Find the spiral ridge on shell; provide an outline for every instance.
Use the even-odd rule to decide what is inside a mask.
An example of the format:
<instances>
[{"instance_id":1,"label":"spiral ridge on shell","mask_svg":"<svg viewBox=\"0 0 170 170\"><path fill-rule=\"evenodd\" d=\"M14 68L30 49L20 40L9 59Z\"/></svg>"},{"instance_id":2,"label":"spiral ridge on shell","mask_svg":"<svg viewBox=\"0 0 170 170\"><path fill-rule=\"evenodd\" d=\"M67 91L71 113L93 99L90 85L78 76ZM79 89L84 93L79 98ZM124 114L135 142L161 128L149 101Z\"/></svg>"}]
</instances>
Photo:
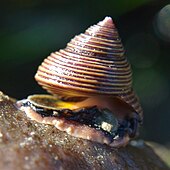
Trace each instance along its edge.
<instances>
[{"instance_id":1,"label":"spiral ridge on shell","mask_svg":"<svg viewBox=\"0 0 170 170\"><path fill-rule=\"evenodd\" d=\"M127 60L122 43L117 30L113 22L111 17L106 17L104 20L90 27L83 33L74 37L67 45L65 49L62 49L56 52L51 53L42 63L39 67L37 72L35 78L40 85L50 93L54 95L63 96L72 96L87 97L96 95L119 96L129 104L137 111L141 112L141 108L138 100L132 89L132 73L130 65Z\"/></svg>"}]
</instances>

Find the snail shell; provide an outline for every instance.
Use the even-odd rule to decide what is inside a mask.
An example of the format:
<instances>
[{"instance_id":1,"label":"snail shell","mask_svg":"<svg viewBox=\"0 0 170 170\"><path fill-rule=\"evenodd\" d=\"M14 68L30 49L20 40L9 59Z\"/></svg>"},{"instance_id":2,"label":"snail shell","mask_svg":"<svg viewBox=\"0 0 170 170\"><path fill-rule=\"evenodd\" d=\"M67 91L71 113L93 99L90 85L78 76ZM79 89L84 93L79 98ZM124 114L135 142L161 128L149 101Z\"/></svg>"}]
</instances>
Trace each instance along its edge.
<instances>
[{"instance_id":1,"label":"snail shell","mask_svg":"<svg viewBox=\"0 0 170 170\"><path fill-rule=\"evenodd\" d=\"M79 98L99 95L106 96L117 96L133 107L135 111L139 113L142 117L142 110L138 100L132 88L132 73L130 65L127 60L124 53L124 49L120 39L117 31L111 17L106 17L105 19L97 24L90 27L83 33L75 37L67 44L66 48L53 53L45 59L39 68L35 76L35 78L39 84L51 94L69 98L70 97Z\"/></svg>"},{"instance_id":2,"label":"snail shell","mask_svg":"<svg viewBox=\"0 0 170 170\"><path fill-rule=\"evenodd\" d=\"M132 88L132 73L130 65L127 60L118 32L113 23L112 18L106 17L105 19L97 24L90 27L83 33L75 37L67 44L66 48L53 53L45 59L39 67L35 77L38 83L52 95L35 95L29 96L26 100L20 101L17 104L27 115L30 118L38 122L53 125L58 129L66 132L72 136L89 140L115 147L125 146L131 138L135 136L137 131L139 122L142 120L142 110L138 99Z\"/></svg>"}]
</instances>

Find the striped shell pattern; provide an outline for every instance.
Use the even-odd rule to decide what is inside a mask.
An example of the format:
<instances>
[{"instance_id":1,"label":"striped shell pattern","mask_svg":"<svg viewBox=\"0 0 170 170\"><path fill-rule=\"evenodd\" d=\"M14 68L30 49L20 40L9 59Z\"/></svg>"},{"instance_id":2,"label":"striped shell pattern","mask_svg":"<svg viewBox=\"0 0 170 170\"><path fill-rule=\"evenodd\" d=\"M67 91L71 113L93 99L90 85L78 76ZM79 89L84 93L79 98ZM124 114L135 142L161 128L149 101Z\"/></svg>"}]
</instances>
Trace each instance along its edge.
<instances>
[{"instance_id":1,"label":"striped shell pattern","mask_svg":"<svg viewBox=\"0 0 170 170\"><path fill-rule=\"evenodd\" d=\"M139 114L142 114L142 110L138 100L132 88L132 73L131 68L124 53L124 49L120 39L117 31L111 17L107 17L102 21L97 24L90 27L83 33L75 37L67 44L66 48L50 54L43 62L39 67L37 72L35 78L40 85L50 93L54 95L69 96L75 96L84 97L100 95L111 96L115 96L119 97L134 108Z\"/></svg>"}]
</instances>

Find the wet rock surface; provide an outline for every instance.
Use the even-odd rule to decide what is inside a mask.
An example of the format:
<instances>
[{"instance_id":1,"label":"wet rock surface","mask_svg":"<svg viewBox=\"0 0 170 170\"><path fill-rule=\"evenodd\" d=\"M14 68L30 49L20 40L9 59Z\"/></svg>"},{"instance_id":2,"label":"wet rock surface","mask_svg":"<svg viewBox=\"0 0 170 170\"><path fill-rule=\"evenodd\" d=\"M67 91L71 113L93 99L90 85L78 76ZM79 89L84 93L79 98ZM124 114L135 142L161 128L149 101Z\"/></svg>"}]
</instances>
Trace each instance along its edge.
<instances>
[{"instance_id":1,"label":"wet rock surface","mask_svg":"<svg viewBox=\"0 0 170 170\"><path fill-rule=\"evenodd\" d=\"M112 169L116 170L119 169L145 169L152 170L168 169L161 159L157 156L151 148L144 144L138 146L134 146L130 145L124 148L117 149L113 148L93 142L77 138L70 136L65 133L58 130L55 127L38 123L27 118L24 112L19 111L15 106L15 101L4 95L0 92L0 161L0 170L13 170L11 169L20 170L41 170L59 170L57 169L63 170L96 169L96 170L105 169L109 170Z\"/></svg>"}]
</instances>

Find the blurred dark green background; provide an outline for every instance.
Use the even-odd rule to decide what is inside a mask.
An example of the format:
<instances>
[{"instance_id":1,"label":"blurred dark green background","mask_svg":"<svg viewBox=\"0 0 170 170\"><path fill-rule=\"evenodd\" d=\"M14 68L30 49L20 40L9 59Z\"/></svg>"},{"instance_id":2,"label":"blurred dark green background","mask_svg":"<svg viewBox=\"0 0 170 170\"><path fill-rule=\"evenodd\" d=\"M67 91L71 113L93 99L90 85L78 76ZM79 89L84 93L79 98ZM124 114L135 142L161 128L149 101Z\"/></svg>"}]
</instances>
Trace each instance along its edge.
<instances>
[{"instance_id":1,"label":"blurred dark green background","mask_svg":"<svg viewBox=\"0 0 170 170\"><path fill-rule=\"evenodd\" d=\"M170 23L170 0L109 0L105 1L99 0L83 1L73 0L57 0L53 1L41 0L13 0L11 1L1 1L0 8L0 73L1 77L0 82L0 90L13 97L20 99L25 98L28 94L41 93L45 92L37 84L33 78L38 66L42 60L52 52L65 47L66 43L74 36L82 32L91 25L95 24L107 15L112 17L116 24L126 50L127 57L132 65L134 81L134 88L141 100L144 111L144 125L141 131L141 137L147 140L152 140L166 145L170 145L170 75Z\"/></svg>"}]
</instances>

